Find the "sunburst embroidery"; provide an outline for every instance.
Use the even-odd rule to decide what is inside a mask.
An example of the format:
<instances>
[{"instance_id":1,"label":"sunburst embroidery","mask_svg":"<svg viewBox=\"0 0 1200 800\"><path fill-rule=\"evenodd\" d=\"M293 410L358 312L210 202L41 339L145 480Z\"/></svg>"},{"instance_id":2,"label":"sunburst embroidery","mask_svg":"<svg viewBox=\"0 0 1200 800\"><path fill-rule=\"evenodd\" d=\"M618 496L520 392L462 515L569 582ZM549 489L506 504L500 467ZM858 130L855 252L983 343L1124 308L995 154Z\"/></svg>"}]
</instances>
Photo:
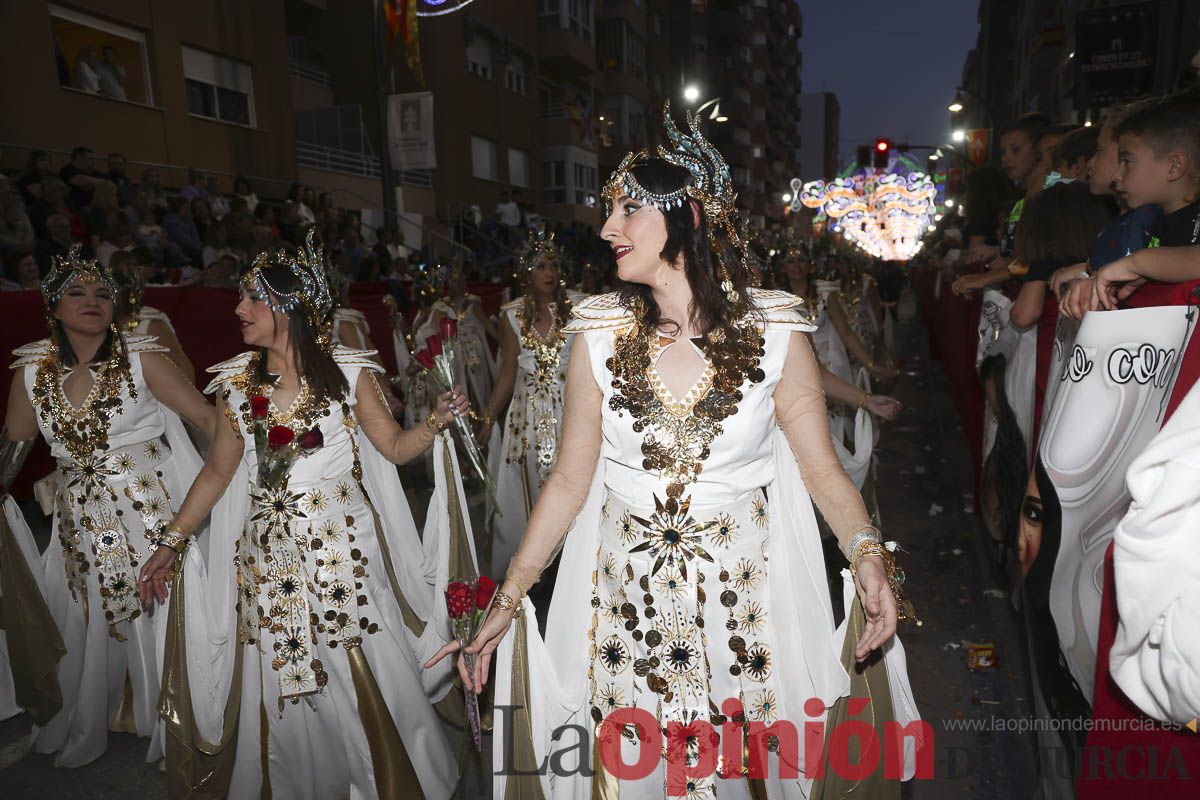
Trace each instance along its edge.
<instances>
[{"instance_id":1,"label":"sunburst embroidery","mask_svg":"<svg viewBox=\"0 0 1200 800\"><path fill-rule=\"evenodd\" d=\"M603 714L607 715L625 706L625 701L623 693L619 688L612 684L608 684L601 691L597 700L597 704Z\"/></svg>"},{"instance_id":2,"label":"sunburst embroidery","mask_svg":"<svg viewBox=\"0 0 1200 800\"><path fill-rule=\"evenodd\" d=\"M340 524L333 520L326 520L319 527L318 532L321 538L332 543L336 543L340 541L343 532Z\"/></svg>"},{"instance_id":3,"label":"sunburst embroidery","mask_svg":"<svg viewBox=\"0 0 1200 800\"><path fill-rule=\"evenodd\" d=\"M305 504L308 510L312 513L320 513L325 511L328 507L328 500L324 494L318 490L310 491L305 500Z\"/></svg>"},{"instance_id":4,"label":"sunburst embroidery","mask_svg":"<svg viewBox=\"0 0 1200 800\"><path fill-rule=\"evenodd\" d=\"M763 682L771 675L771 655L769 650L761 644L756 644L747 651L748 659L744 666L744 673L754 681Z\"/></svg>"},{"instance_id":5,"label":"sunburst embroidery","mask_svg":"<svg viewBox=\"0 0 1200 800\"><path fill-rule=\"evenodd\" d=\"M312 673L308 671L306 667L298 665L290 669L285 673L284 678L285 685L296 691L300 690L306 687L313 679Z\"/></svg>"},{"instance_id":6,"label":"sunburst embroidery","mask_svg":"<svg viewBox=\"0 0 1200 800\"><path fill-rule=\"evenodd\" d=\"M306 641L306 634L298 627L291 627L286 630L283 637L278 642L280 655L288 664L296 664L308 656L308 649Z\"/></svg>"},{"instance_id":7,"label":"sunburst embroidery","mask_svg":"<svg viewBox=\"0 0 1200 800\"><path fill-rule=\"evenodd\" d=\"M646 551L655 561L649 574L656 575L663 565L677 565L683 578L687 578L687 562L697 557L712 563L713 559L702 546L703 534L711 528L713 522L699 523L689 514L690 497L679 502L669 497L665 504L655 495L655 513L648 519L631 515L632 520L642 528L643 541L629 550L630 554Z\"/></svg>"},{"instance_id":8,"label":"sunburst embroidery","mask_svg":"<svg viewBox=\"0 0 1200 800\"><path fill-rule=\"evenodd\" d=\"M738 625L743 633L757 633L761 631L765 624L767 613L759 602L751 601L741 607L738 612L737 617Z\"/></svg>"},{"instance_id":9,"label":"sunburst embroidery","mask_svg":"<svg viewBox=\"0 0 1200 800\"><path fill-rule=\"evenodd\" d=\"M752 589L756 587L761 577L761 573L757 564L748 558L743 558L738 561L732 574L733 583L740 590Z\"/></svg>"},{"instance_id":10,"label":"sunburst embroidery","mask_svg":"<svg viewBox=\"0 0 1200 800\"><path fill-rule=\"evenodd\" d=\"M127 453L121 453L113 458L112 467L115 471L122 473L126 473L131 471L135 468L136 464L135 460L131 454Z\"/></svg>"},{"instance_id":11,"label":"sunburst embroidery","mask_svg":"<svg viewBox=\"0 0 1200 800\"><path fill-rule=\"evenodd\" d=\"M637 537L637 531L630 515L625 513L618 524L618 532L622 542L627 544L633 542Z\"/></svg>"},{"instance_id":12,"label":"sunburst embroidery","mask_svg":"<svg viewBox=\"0 0 1200 800\"><path fill-rule=\"evenodd\" d=\"M604 614L608 621L615 625L620 625L623 621L623 617L621 607L624 601L620 596L614 595L602 609Z\"/></svg>"},{"instance_id":13,"label":"sunburst embroidery","mask_svg":"<svg viewBox=\"0 0 1200 800\"><path fill-rule=\"evenodd\" d=\"M777 713L777 707L774 693L770 690L764 690L758 694L751 705L750 712L753 719L763 722L767 724L771 724L775 721Z\"/></svg>"},{"instance_id":14,"label":"sunburst embroidery","mask_svg":"<svg viewBox=\"0 0 1200 800\"><path fill-rule=\"evenodd\" d=\"M143 513L148 516L160 516L165 512L167 507L165 501L156 495L152 495L144 501Z\"/></svg>"},{"instance_id":15,"label":"sunburst embroidery","mask_svg":"<svg viewBox=\"0 0 1200 800\"><path fill-rule=\"evenodd\" d=\"M293 517L305 517L299 505L304 494L291 492L285 487L264 490L253 498L258 510L251 518L252 521L265 520L269 526L285 526Z\"/></svg>"},{"instance_id":16,"label":"sunburst embroidery","mask_svg":"<svg viewBox=\"0 0 1200 800\"><path fill-rule=\"evenodd\" d=\"M761 497L756 497L752 504L752 513L755 523L760 527L766 527L769 521L768 509L765 500Z\"/></svg>"},{"instance_id":17,"label":"sunburst embroidery","mask_svg":"<svg viewBox=\"0 0 1200 800\"><path fill-rule=\"evenodd\" d=\"M727 547L733 544L736 540L736 535L738 528L737 523L727 514L721 514L717 519L712 530L711 535L714 545Z\"/></svg>"},{"instance_id":18,"label":"sunburst embroidery","mask_svg":"<svg viewBox=\"0 0 1200 800\"><path fill-rule=\"evenodd\" d=\"M337 574L341 572L345 567L347 563L347 558L343 555L335 550L328 552L324 559L323 566L329 573Z\"/></svg>"},{"instance_id":19,"label":"sunburst embroidery","mask_svg":"<svg viewBox=\"0 0 1200 800\"><path fill-rule=\"evenodd\" d=\"M678 570L672 568L662 572L655 578L655 584L661 593L675 599L682 595L687 585Z\"/></svg>"},{"instance_id":20,"label":"sunburst embroidery","mask_svg":"<svg viewBox=\"0 0 1200 800\"><path fill-rule=\"evenodd\" d=\"M343 481L337 484L334 489L334 499L340 504L347 505L353 500L353 489L347 482Z\"/></svg>"},{"instance_id":21,"label":"sunburst embroidery","mask_svg":"<svg viewBox=\"0 0 1200 800\"><path fill-rule=\"evenodd\" d=\"M699 664L699 652L693 643L685 638L675 638L665 642L662 647L660 657L664 666L669 670L677 674L683 674L691 671Z\"/></svg>"},{"instance_id":22,"label":"sunburst embroidery","mask_svg":"<svg viewBox=\"0 0 1200 800\"><path fill-rule=\"evenodd\" d=\"M94 536L94 542L96 550L98 554L107 554L115 551L123 539L117 530L103 530Z\"/></svg>"},{"instance_id":23,"label":"sunburst embroidery","mask_svg":"<svg viewBox=\"0 0 1200 800\"><path fill-rule=\"evenodd\" d=\"M354 593L351 587L346 583L342 581L335 581L328 586L325 591L325 598L328 603L338 608L342 608L354 597Z\"/></svg>"},{"instance_id":24,"label":"sunburst embroidery","mask_svg":"<svg viewBox=\"0 0 1200 800\"><path fill-rule=\"evenodd\" d=\"M161 458L162 453L159 444L156 442L148 442L144 448L144 452L145 456L153 460L157 460Z\"/></svg>"},{"instance_id":25,"label":"sunburst embroidery","mask_svg":"<svg viewBox=\"0 0 1200 800\"><path fill-rule=\"evenodd\" d=\"M618 637L614 635L605 640L599 648L598 657L603 667L611 674L620 674L629 663L629 650L623 641Z\"/></svg>"},{"instance_id":26,"label":"sunburst embroidery","mask_svg":"<svg viewBox=\"0 0 1200 800\"><path fill-rule=\"evenodd\" d=\"M610 586L615 586L619 578L618 570L615 558L611 553L607 553L600 563L598 569L600 575Z\"/></svg>"}]
</instances>

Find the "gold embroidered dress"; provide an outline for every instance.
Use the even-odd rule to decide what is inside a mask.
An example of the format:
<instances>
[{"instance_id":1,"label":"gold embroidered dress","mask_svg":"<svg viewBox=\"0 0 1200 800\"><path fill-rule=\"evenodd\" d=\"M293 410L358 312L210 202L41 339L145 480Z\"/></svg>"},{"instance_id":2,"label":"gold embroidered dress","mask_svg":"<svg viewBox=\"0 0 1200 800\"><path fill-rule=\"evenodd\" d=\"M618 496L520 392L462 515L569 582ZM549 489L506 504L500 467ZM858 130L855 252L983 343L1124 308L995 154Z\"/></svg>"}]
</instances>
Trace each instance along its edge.
<instances>
[{"instance_id":1,"label":"gold embroidered dress","mask_svg":"<svg viewBox=\"0 0 1200 800\"><path fill-rule=\"evenodd\" d=\"M530 600L497 650L496 704L528 706L528 726L514 725L511 740L495 736L493 763L509 763L527 752L533 765L577 743L557 743L555 731L569 724L587 729L593 779L577 772L521 779L501 774L494 782L495 797L509 797L510 781L536 781L546 798L729 798L806 797L810 781L778 778L775 768L767 781L712 776L669 786L662 759L647 778L618 781L595 762L600 724L612 711L633 706L648 713L665 733L668 723L701 720L722 728L727 700L738 701L748 722L791 721L802 734L808 698L818 698L825 709L849 690L849 679L838 658L845 631L835 631L815 517L793 453L775 418L774 396L793 332L814 330L795 296L779 291L749 290L755 313L741 324L734 363L714 364L695 342L676 342L640 329L611 293L580 303L566 332L585 337L592 375L603 394L600 455L590 492L566 536L544 640L538 636ZM708 364L686 397L674 398L657 374L656 361L666 346L695 346ZM896 718L916 717L897 639L885 646L899 659ZM630 727L619 739L624 764L637 762L639 747Z\"/></svg>"},{"instance_id":2,"label":"gold embroidered dress","mask_svg":"<svg viewBox=\"0 0 1200 800\"><path fill-rule=\"evenodd\" d=\"M207 574L193 557L186 562L186 659L169 672L174 693L163 708L182 722L168 731L182 740L213 743L198 750L222 753L230 798L272 796L293 798L450 797L457 777L457 764L433 706L450 691L450 668L424 672L420 665L449 637L445 606L435 587L444 587L449 575L475 570L456 461L439 436L434 459L441 467L422 544L393 465L383 459L357 425L353 399L316 401L303 389L289 409L270 408L269 424L290 426L297 435L318 426L325 444L293 463L285 489L260 490L249 398L272 393L257 383L256 353L247 353L209 369L217 374L207 391L220 394L230 411L229 420L245 444L242 464L214 513ZM333 356L353 388L362 370L381 371L371 352L337 346ZM169 770L184 761L168 757ZM195 729L181 724L194 715Z\"/></svg>"},{"instance_id":3,"label":"gold embroidered dress","mask_svg":"<svg viewBox=\"0 0 1200 800\"><path fill-rule=\"evenodd\" d=\"M497 483L497 500L502 513L492 518L492 576L498 578L503 576L524 532L529 513L553 467L557 454L571 336L553 322L549 331L543 336L532 322L524 319L524 299L519 299L502 306L502 323L511 326L520 345L516 380L511 401L503 425L499 448L493 445L489 458L489 468ZM569 292L572 302L577 302L580 296ZM551 319L557 319L552 306Z\"/></svg>"},{"instance_id":4,"label":"gold embroidered dress","mask_svg":"<svg viewBox=\"0 0 1200 800\"><path fill-rule=\"evenodd\" d=\"M152 336L126 335L129 368L122 368L118 355L93 368L94 386L78 408L67 399L62 386L67 374L50 339L16 349L13 368L23 370L25 385L42 434L50 446L60 477L54 501L51 544L42 560L47 602L67 648L57 671L63 702L61 711L38 732L36 751L57 754L55 765L73 767L91 762L105 751L109 729L152 737L146 760L155 761L164 753L156 709L162 665L161 643L168 612L167 606L146 615L135 592L138 569L157 548L151 541L155 527L171 518L202 465L178 416L155 399L145 382L140 355L167 351Z\"/></svg>"}]
</instances>

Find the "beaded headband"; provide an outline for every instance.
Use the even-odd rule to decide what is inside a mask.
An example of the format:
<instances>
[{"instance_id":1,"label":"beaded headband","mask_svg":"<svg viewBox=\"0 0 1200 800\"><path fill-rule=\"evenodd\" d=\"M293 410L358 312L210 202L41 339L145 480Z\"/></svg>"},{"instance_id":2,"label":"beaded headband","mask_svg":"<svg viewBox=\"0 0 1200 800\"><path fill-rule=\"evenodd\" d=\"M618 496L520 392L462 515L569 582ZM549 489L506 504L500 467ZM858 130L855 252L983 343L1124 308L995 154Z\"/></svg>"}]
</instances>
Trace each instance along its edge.
<instances>
[{"instance_id":1,"label":"beaded headband","mask_svg":"<svg viewBox=\"0 0 1200 800\"><path fill-rule=\"evenodd\" d=\"M653 193L640 185L632 171L655 157L648 151L627 154L602 190L606 217L611 215L613 202L623 194L661 211L682 206L686 199L694 200L700 205L708 224L707 236L711 247L718 258L718 273L722 290L731 304L740 308L743 302L733 284L731 267L727 256L716 235L717 230L723 230L729 243L737 253L737 261L743 275L750 271L753 258L745 238L739 230L736 206L737 195L733 188L730 168L716 149L699 131L700 117L689 111L686 116L689 132L681 132L670 115L669 101L663 106L663 125L670 148L659 145L656 157L688 171L690 177L684 186L667 193Z\"/></svg>"},{"instance_id":2,"label":"beaded headband","mask_svg":"<svg viewBox=\"0 0 1200 800\"><path fill-rule=\"evenodd\" d=\"M109 292L114 304L118 295L118 287L111 271L106 267L101 265L94 259L83 259L81 244L75 243L66 256L55 256L52 260L51 268L46 277L41 283L41 293L47 310L57 304L73 282L84 284L101 283Z\"/></svg>"},{"instance_id":3,"label":"beaded headband","mask_svg":"<svg viewBox=\"0 0 1200 800\"><path fill-rule=\"evenodd\" d=\"M271 310L280 313L289 314L299 309L303 309L324 343L330 332L331 321L330 317L333 305L329 283L327 279L323 248L315 243L315 229L309 229L305 244L294 257L281 247L270 254L262 252L255 260L253 266L242 279L242 288L258 293ZM300 285L292 292L280 291L270 284L262 268L272 266L287 267Z\"/></svg>"},{"instance_id":4,"label":"beaded headband","mask_svg":"<svg viewBox=\"0 0 1200 800\"><path fill-rule=\"evenodd\" d=\"M689 179L685 186L667 193L654 193L639 184L632 171L648 161L654 155L646 150L627 154L607 182L602 192L606 216L611 214L612 203L623 193L636 201L664 210L682 206L687 197L699 202L710 221L716 224L735 214L736 193L733 189L730 169L720 153L699 132L700 117L689 111L686 116L690 133L680 132L670 114L670 106L668 101L663 107L663 126L671 148L658 146L657 157L689 171Z\"/></svg>"}]
</instances>

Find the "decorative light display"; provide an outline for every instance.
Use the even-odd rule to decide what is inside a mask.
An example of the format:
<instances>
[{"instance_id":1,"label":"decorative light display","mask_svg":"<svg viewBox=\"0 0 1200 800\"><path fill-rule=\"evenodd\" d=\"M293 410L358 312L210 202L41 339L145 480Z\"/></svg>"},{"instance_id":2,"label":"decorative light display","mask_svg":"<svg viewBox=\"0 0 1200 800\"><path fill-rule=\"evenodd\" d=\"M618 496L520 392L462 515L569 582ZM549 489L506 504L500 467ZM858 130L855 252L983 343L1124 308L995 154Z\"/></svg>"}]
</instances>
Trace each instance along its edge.
<instances>
[{"instance_id":1,"label":"decorative light display","mask_svg":"<svg viewBox=\"0 0 1200 800\"><path fill-rule=\"evenodd\" d=\"M832 232L839 233L851 243L874 257L891 261L907 261L920 249L921 239L936 209L935 202L939 188L931 176L919 171L877 174L874 170L862 170L827 182L818 180L806 183L793 195L792 210L806 207L819 210L817 224L826 223ZM799 180L792 180L795 188Z\"/></svg>"},{"instance_id":2,"label":"decorative light display","mask_svg":"<svg viewBox=\"0 0 1200 800\"><path fill-rule=\"evenodd\" d=\"M421 3L416 13L420 17L432 17L445 15L461 10L475 1L473 0L421 0Z\"/></svg>"}]
</instances>

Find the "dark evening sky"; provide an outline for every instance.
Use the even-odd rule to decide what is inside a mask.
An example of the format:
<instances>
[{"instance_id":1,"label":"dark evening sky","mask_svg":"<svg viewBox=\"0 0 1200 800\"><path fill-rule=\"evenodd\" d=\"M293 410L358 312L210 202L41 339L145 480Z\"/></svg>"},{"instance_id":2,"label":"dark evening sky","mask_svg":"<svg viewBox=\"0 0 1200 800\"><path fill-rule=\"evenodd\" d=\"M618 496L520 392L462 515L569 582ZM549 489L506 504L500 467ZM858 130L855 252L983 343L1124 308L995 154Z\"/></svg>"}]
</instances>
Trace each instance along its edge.
<instances>
[{"instance_id":1,"label":"dark evening sky","mask_svg":"<svg viewBox=\"0 0 1200 800\"><path fill-rule=\"evenodd\" d=\"M965 57L973 46L978 28L976 0L923 0L919 4L900 0L800 0L804 28L801 43L803 58L803 92L830 91L836 93L841 107L839 152L843 160L854 155L856 145L868 143L880 136L914 144L936 144L949 141L950 123L946 106L953 100Z\"/></svg>"}]
</instances>

